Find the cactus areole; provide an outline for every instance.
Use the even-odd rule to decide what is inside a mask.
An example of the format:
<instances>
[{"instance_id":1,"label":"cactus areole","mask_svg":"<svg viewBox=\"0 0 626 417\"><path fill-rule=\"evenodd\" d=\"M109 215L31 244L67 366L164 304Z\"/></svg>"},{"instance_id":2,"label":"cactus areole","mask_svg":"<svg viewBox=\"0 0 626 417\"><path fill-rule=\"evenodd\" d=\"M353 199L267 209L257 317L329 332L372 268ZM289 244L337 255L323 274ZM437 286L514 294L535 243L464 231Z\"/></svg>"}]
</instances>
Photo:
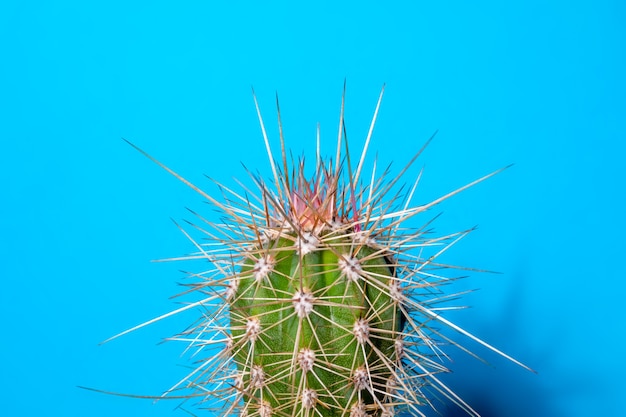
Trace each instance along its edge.
<instances>
[{"instance_id":1,"label":"cactus areole","mask_svg":"<svg viewBox=\"0 0 626 417\"><path fill-rule=\"evenodd\" d=\"M162 396L201 398L200 403L220 416L289 417L304 416L337 417L391 416L399 414L424 415L424 406L432 407L431 394L449 399L471 415L479 415L436 377L447 370L443 363L442 342L461 346L440 332L444 326L522 365L444 318L437 306L446 296L440 286L451 278L442 274L451 268L438 262L436 258L470 231L465 231L444 236L433 236L426 227L414 228L405 222L449 197L501 171L496 171L426 204L412 205L418 181L406 189L396 184L420 153L421 149L396 178L377 173L375 161L370 174L363 176L363 167L382 96L382 91L359 160L350 159L345 133L342 101L335 159L322 159L318 150L313 175L306 177L304 159L289 164L278 111L282 163L275 161L257 103L257 110L273 175L269 183L256 176L251 176L259 191L242 194L220 185L224 198L218 201L142 151L139 150L206 198L223 213L219 224L198 216L200 223L193 225L203 241L183 231L198 250L185 259L206 259L212 266L208 271L193 274L192 292L201 295L200 300L122 333L197 306L203 310L202 319L174 338L187 342L196 353L196 368Z\"/></svg>"}]
</instances>

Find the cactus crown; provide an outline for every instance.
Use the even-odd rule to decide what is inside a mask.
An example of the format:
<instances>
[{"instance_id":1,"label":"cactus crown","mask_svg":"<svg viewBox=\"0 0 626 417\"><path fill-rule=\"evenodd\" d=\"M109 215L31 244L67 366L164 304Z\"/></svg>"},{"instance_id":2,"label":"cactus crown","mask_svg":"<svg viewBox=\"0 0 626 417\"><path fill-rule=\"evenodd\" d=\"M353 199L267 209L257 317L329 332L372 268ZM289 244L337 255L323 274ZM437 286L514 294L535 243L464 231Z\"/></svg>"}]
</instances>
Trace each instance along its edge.
<instances>
[{"instance_id":1,"label":"cactus crown","mask_svg":"<svg viewBox=\"0 0 626 417\"><path fill-rule=\"evenodd\" d=\"M443 336L436 327L446 326L521 365L516 361L442 317L435 304L442 300L441 284L449 280L440 273L448 266L437 263L437 257L470 231L432 237L424 227L412 230L402 223L455 194L501 171L496 171L424 205L410 205L418 182L405 194L395 191L396 183L425 147L419 151L397 177L387 181L385 172L377 177L375 166L368 180L360 176L383 94L382 90L365 144L356 168L352 165L345 136L342 104L335 160L323 161L318 151L314 176L306 179L304 157L296 164L288 164L279 116L282 169L274 159L255 97L255 102L274 178L269 185L257 176L251 176L259 191L243 196L221 185L224 199L220 202L137 148L137 149L208 199L223 212L222 223L214 223L197 215L202 224L194 227L208 243L202 243L183 231L198 250L185 259L208 259L213 269L196 274L192 290L202 295L198 301L126 331L120 335L187 309L201 307L206 311L199 321L174 338L188 343L200 359L195 369L162 396L175 396L174 391L194 389L188 397L200 397L207 408L215 409L219 415L331 417L391 416L400 413L423 415L422 405L430 405L430 393L443 394L473 416L478 414L437 378L437 374L448 371L439 359L446 356L440 348L441 342L457 343Z\"/></svg>"}]
</instances>

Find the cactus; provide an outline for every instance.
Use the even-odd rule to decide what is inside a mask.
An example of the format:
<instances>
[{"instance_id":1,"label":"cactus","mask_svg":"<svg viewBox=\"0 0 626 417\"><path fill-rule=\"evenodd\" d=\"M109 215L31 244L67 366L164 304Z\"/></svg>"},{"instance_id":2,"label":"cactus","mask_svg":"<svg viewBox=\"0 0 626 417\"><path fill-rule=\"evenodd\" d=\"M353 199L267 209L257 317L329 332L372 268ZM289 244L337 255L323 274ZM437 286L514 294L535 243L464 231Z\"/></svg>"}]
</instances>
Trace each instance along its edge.
<instances>
[{"instance_id":1,"label":"cactus","mask_svg":"<svg viewBox=\"0 0 626 417\"><path fill-rule=\"evenodd\" d=\"M204 308L202 319L174 338L189 343L200 359L192 372L162 396L175 396L174 391L193 389L189 397L199 396L207 406L223 416L238 415L253 417L294 416L344 417L391 416L402 413L422 415L433 393L447 397L471 415L479 415L436 377L448 370L439 359L446 356L441 349L442 342L459 345L442 334L438 328L446 326L525 367L525 366L442 317L437 304L451 295L444 294L440 285L449 280L441 274L448 267L437 262L437 257L471 230L433 238L425 226L415 229L407 228L405 222L457 193L501 171L498 170L424 205L410 205L418 181L404 195L395 187L399 179L425 148L419 151L397 177L387 181L386 172L377 177L375 163L371 177L362 178L364 162L383 94L382 89L359 162L354 168L345 138L343 97L335 160L323 160L318 149L313 175L307 178L304 158L289 165L278 109L282 169L274 158L255 96L255 103L273 174L270 184L253 175L258 194L245 189L245 196L220 185L224 198L220 202L132 144L136 148L203 196L222 211L222 223L214 223L195 213L203 226L191 224L208 243L201 243L181 228L198 250L184 259L208 259L213 269L197 274L192 290L201 295L200 300L126 331L120 335L190 308Z\"/></svg>"}]
</instances>

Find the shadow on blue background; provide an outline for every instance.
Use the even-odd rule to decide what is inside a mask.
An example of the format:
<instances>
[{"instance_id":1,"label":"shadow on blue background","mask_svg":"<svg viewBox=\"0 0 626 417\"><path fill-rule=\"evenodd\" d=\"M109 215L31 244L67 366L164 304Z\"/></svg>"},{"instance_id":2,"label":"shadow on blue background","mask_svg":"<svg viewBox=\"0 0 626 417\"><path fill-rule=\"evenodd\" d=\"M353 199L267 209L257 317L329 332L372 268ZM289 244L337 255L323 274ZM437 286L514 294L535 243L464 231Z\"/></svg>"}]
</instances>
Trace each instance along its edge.
<instances>
[{"instance_id":1,"label":"shadow on blue background","mask_svg":"<svg viewBox=\"0 0 626 417\"><path fill-rule=\"evenodd\" d=\"M313 155L316 123L320 122L327 155L334 145L342 82L348 80L346 119L353 150L362 145L381 85L387 83L386 94L371 147L382 165L394 160L395 173L437 128L441 132L406 179L409 183L425 165L417 201L421 203L513 162L516 166L436 208L445 214L434 225L441 234L480 225L478 229L446 256L447 262L498 271L499 275L477 274L459 283L460 289L481 288L461 301L474 308L450 314L455 321L539 371L536 376L475 347L493 368L453 350L452 373L445 380L486 416L626 416L623 403L625 359L620 331L623 327L625 202L623 158L626 135L626 12L623 2L397 2L390 6L374 2L279 2L271 5L249 2L72 2L7 1L0 5L0 223L1 410L4 416L184 415L175 401L152 402L97 394L75 388L80 385L121 392L152 395L161 393L186 373L181 344L157 342L183 329L193 315L170 320L99 347L98 343L122 330L172 309L180 265L148 263L194 250L167 218L189 218L185 206L209 215L212 211L201 198L131 149L120 138L128 138L200 186L212 190L203 173L229 185L246 174L239 164L269 174L249 86L254 85L272 140L276 140L274 93L278 90L287 140L295 155ZM442 414L454 417L456 411L443 405Z\"/></svg>"}]
</instances>

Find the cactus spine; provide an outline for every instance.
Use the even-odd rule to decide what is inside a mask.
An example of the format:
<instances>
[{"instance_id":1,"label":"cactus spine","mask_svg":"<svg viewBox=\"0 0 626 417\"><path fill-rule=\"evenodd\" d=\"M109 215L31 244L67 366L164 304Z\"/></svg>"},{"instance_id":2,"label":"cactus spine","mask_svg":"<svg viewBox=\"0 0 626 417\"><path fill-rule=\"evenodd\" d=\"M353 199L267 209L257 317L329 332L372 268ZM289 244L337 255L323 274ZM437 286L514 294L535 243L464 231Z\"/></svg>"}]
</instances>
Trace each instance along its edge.
<instances>
[{"instance_id":1,"label":"cactus spine","mask_svg":"<svg viewBox=\"0 0 626 417\"><path fill-rule=\"evenodd\" d=\"M425 228L409 229L402 223L455 194L499 172L492 173L429 203L412 207L411 202L417 183L403 196L393 189L407 167L391 181L373 172L367 180L360 176L382 97L382 90L365 145L355 169L346 147L342 104L335 162L322 160L318 152L313 177L306 178L304 160L289 166L279 117L282 169L274 159L255 97L256 106L274 177L270 184L253 175L259 193L243 196L220 185L225 198L220 202L139 149L142 153L200 193L223 212L222 223L213 223L197 215L204 226L193 225L208 243L201 243L183 230L198 250L187 258L208 259L213 269L193 275L198 279L192 288L202 299L121 334L190 308L203 307L206 311L200 321L176 337L198 350L199 365L182 380L163 395L167 396L180 389L190 389L220 415L239 415L252 417L295 416L344 417L391 416L401 413L423 415L423 405L430 405L429 392L443 394L472 415L479 415L439 380L437 374L448 370L441 362L440 341L450 342L435 327L447 326L522 365L444 318L435 305L446 297L439 286L448 279L439 274L447 267L436 262L438 256L470 231L464 231L446 236L430 237Z\"/></svg>"}]
</instances>

